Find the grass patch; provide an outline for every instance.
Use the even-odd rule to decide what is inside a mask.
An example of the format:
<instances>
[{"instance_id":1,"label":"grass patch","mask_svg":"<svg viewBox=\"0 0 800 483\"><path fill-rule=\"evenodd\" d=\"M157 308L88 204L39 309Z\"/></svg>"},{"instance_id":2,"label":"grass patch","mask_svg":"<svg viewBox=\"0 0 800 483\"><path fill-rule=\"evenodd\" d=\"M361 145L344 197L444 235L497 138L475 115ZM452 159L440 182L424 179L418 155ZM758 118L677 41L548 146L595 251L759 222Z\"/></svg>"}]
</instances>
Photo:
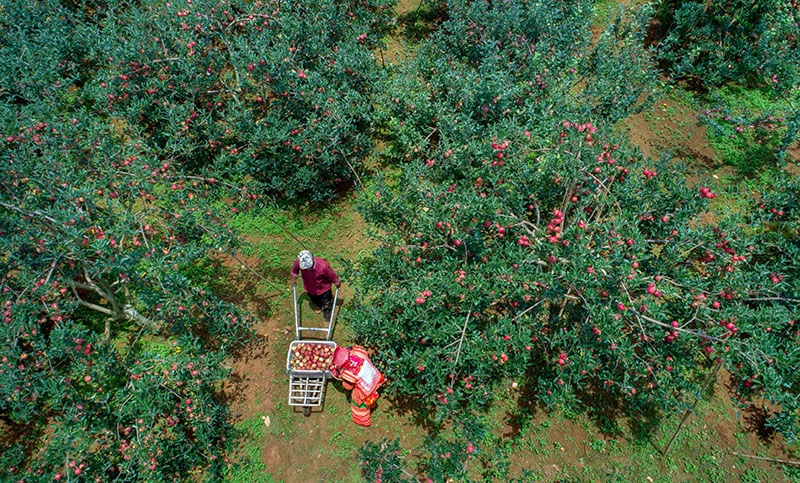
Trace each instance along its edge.
<instances>
[{"instance_id":1,"label":"grass patch","mask_svg":"<svg viewBox=\"0 0 800 483\"><path fill-rule=\"evenodd\" d=\"M355 214L346 202L317 210L305 208L285 208L267 207L260 210L238 214L231 219L231 228L250 239L251 245L244 253L257 257L261 264L260 269L269 272L276 270L287 272L300 249L308 249L315 255L331 260L336 255L343 236L343 231L352 225Z\"/></svg>"},{"instance_id":2,"label":"grass patch","mask_svg":"<svg viewBox=\"0 0 800 483\"><path fill-rule=\"evenodd\" d=\"M146 336L139 339L140 345L140 350L142 353L146 353L167 359L172 357L178 351L177 346L178 348L177 342L170 342L163 338L156 336Z\"/></svg>"},{"instance_id":3,"label":"grass patch","mask_svg":"<svg viewBox=\"0 0 800 483\"><path fill-rule=\"evenodd\" d=\"M593 16L596 24L603 27L607 24L612 16L617 10L619 4L618 0L596 0L593 10Z\"/></svg>"},{"instance_id":4,"label":"grass patch","mask_svg":"<svg viewBox=\"0 0 800 483\"><path fill-rule=\"evenodd\" d=\"M623 415L615 422L599 420L585 411L576 414L552 413L506 441L513 449L511 478L518 477L522 468L534 470L518 481L605 481L663 483L686 481L700 481L714 483L733 481L799 481L797 468L770 464L734 456L731 451L768 456L768 445L751 439L741 417L736 417L725 394L710 391L703 395L707 400L700 401L667 455L660 454L678 427L682 414L654 418L647 439L635 434L635 430ZM607 424L614 424L618 429L618 436L610 439L602 427Z\"/></svg>"},{"instance_id":5,"label":"grass patch","mask_svg":"<svg viewBox=\"0 0 800 483\"><path fill-rule=\"evenodd\" d=\"M703 107L699 117L709 126L708 139L709 144L719 156L722 162L733 167L743 176L752 177L762 170L775 168L780 161L778 155L781 142L787 131L784 119L788 116L790 108L786 102L777 98L770 88L750 88L734 85L729 85L712 90L708 94L697 97Z\"/></svg>"},{"instance_id":6,"label":"grass patch","mask_svg":"<svg viewBox=\"0 0 800 483\"><path fill-rule=\"evenodd\" d=\"M257 414L238 424L234 427L243 434L242 460L225 472L225 481L229 483L274 483L277 481L267 472L267 468L261 460L261 453L258 442L265 436L265 426L263 422L261 414Z\"/></svg>"},{"instance_id":7,"label":"grass patch","mask_svg":"<svg viewBox=\"0 0 800 483\"><path fill-rule=\"evenodd\" d=\"M271 416L271 424L268 430L272 435L280 437L287 441L291 440L295 436L298 429L298 425L296 420L297 416L292 406L285 405L281 402L278 402Z\"/></svg>"}]
</instances>

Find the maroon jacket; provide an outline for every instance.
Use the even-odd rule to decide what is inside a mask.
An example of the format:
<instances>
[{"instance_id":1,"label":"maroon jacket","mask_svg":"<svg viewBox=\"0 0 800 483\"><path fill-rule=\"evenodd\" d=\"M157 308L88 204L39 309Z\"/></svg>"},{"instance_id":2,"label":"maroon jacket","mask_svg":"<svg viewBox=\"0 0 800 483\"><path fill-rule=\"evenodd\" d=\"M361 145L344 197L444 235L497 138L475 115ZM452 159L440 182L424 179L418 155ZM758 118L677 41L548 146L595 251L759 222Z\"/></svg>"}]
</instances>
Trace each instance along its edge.
<instances>
[{"instance_id":1,"label":"maroon jacket","mask_svg":"<svg viewBox=\"0 0 800 483\"><path fill-rule=\"evenodd\" d=\"M302 277L305 290L312 295L320 295L331 289L331 284L339 285L339 278L324 258L313 256L313 265L310 269L302 270ZM295 259L291 272L292 276L296 278L300 274L299 261Z\"/></svg>"}]
</instances>

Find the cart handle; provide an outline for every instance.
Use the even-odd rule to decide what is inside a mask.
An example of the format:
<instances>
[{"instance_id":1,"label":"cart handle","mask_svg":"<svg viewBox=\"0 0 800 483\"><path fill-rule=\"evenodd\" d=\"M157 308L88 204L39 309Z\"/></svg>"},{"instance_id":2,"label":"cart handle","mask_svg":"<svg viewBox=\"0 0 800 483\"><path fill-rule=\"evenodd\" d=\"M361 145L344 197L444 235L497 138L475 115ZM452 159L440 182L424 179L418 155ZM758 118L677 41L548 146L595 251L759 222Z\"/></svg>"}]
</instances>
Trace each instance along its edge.
<instances>
[{"instance_id":1,"label":"cart handle","mask_svg":"<svg viewBox=\"0 0 800 483\"><path fill-rule=\"evenodd\" d=\"M296 283L293 286L293 299L294 305L295 325L296 339L299 340L300 338L299 322L298 315L297 297L296 290Z\"/></svg>"},{"instance_id":2,"label":"cart handle","mask_svg":"<svg viewBox=\"0 0 800 483\"><path fill-rule=\"evenodd\" d=\"M337 285L334 298L328 330L328 335L327 339L329 340L331 339L333 324L335 318L339 287Z\"/></svg>"}]
</instances>

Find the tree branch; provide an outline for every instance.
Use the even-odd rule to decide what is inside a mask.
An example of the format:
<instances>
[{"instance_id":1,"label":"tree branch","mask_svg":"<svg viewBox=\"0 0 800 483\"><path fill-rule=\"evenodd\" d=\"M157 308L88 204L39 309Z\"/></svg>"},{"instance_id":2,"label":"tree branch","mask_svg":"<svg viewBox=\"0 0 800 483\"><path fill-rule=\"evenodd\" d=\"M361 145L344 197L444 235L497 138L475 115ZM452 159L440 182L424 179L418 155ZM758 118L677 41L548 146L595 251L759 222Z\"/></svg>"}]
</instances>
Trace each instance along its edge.
<instances>
[{"instance_id":1,"label":"tree branch","mask_svg":"<svg viewBox=\"0 0 800 483\"><path fill-rule=\"evenodd\" d=\"M32 211L28 211L13 205L8 204L4 202L0 202L0 206L4 207L13 211L20 213L24 216L31 217L40 217L52 223L57 225L59 223L57 221L48 215L43 212L38 210Z\"/></svg>"},{"instance_id":2,"label":"tree branch","mask_svg":"<svg viewBox=\"0 0 800 483\"><path fill-rule=\"evenodd\" d=\"M95 310L113 317L114 313L110 309L91 303L84 301L78 294L75 288L75 286L71 285L72 290L79 304L91 309Z\"/></svg>"},{"instance_id":3,"label":"tree branch","mask_svg":"<svg viewBox=\"0 0 800 483\"><path fill-rule=\"evenodd\" d=\"M676 331L690 334L708 340L716 341L724 344L727 343L732 343L745 344L741 341L729 340L727 341L716 337L700 333L677 327L674 327L670 325L651 318L647 316L634 313L636 317L666 328L672 331ZM740 350L733 348L733 350L746 358L752 364L756 371L760 374L757 363L746 353ZM762 351L762 355L767 356Z\"/></svg>"},{"instance_id":4,"label":"tree branch","mask_svg":"<svg viewBox=\"0 0 800 483\"><path fill-rule=\"evenodd\" d=\"M281 292L286 292L285 290L278 287L263 276L248 265L243 261L236 256L232 251L229 255L233 258L249 271L271 286L275 289Z\"/></svg>"}]
</instances>

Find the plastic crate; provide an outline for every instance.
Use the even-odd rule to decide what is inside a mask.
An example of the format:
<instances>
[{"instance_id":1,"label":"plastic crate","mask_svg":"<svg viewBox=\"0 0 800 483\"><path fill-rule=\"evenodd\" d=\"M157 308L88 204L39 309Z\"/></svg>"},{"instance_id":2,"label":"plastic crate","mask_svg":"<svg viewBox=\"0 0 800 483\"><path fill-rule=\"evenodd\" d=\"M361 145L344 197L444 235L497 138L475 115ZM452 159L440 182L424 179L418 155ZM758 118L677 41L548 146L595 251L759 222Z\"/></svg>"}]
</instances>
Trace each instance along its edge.
<instances>
[{"instance_id":1,"label":"plastic crate","mask_svg":"<svg viewBox=\"0 0 800 483\"><path fill-rule=\"evenodd\" d=\"M313 376L292 374L290 378L289 405L293 406L314 407L320 406L323 400L326 381L325 376Z\"/></svg>"}]
</instances>

